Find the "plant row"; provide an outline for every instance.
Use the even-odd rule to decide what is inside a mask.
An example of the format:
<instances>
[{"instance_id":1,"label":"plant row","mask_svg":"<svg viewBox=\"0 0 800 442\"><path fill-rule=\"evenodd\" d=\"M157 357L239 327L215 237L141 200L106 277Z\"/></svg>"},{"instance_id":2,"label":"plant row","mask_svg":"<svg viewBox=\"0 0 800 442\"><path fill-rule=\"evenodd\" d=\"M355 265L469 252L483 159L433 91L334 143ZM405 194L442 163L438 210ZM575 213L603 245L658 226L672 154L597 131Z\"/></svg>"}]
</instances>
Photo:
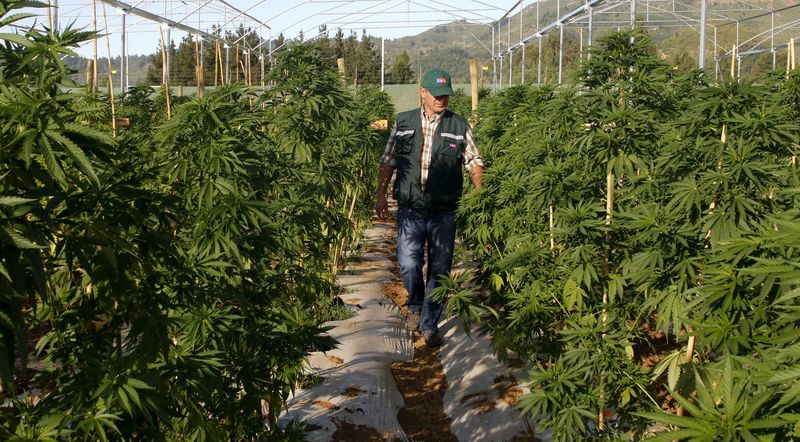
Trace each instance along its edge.
<instances>
[{"instance_id":1,"label":"plant row","mask_svg":"<svg viewBox=\"0 0 800 442\"><path fill-rule=\"evenodd\" d=\"M518 86L505 89L480 104L476 133L488 165L482 190L465 196L458 215L465 244L479 262L475 275L483 288L479 295L466 288L472 273L449 280L443 290L450 293L448 308L491 335L496 354L503 359L513 350L535 363L530 380L531 392L520 401L522 411L557 440L628 440L652 436L656 440L790 440L800 427L800 287L800 185L797 162L800 113L800 74L779 72L752 83L729 81L711 83L699 72L679 73L659 59L647 34L631 31L612 34L600 40L570 88Z\"/></svg>"},{"instance_id":2,"label":"plant row","mask_svg":"<svg viewBox=\"0 0 800 442\"><path fill-rule=\"evenodd\" d=\"M255 91L235 85L222 87L202 97L179 99L141 86L110 105L107 97L75 92L62 59L93 35L69 27L59 32L33 29L0 38L0 323L0 438L6 440L227 440L284 439L300 432L299 425L281 429L276 424L285 399L303 378L303 361L311 351L331 349L335 344L321 324L336 314L334 277L346 251L360 238L360 230L371 214L371 194L382 137L369 126L376 109L387 109L388 97L372 88L354 98L313 45L298 45L282 53L276 64L273 89ZM31 2L3 1L0 5L0 28L26 18L14 10ZM129 118L131 128L114 128L112 116Z\"/></svg>"}]
</instances>

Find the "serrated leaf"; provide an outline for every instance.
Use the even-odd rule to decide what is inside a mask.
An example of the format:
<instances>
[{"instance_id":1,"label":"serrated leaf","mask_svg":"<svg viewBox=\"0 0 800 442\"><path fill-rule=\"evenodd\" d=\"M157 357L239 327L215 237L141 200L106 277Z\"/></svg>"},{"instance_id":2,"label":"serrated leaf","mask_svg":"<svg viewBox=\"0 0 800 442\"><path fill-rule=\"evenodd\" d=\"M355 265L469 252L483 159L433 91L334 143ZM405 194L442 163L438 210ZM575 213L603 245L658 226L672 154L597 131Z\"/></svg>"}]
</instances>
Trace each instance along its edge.
<instances>
[{"instance_id":1,"label":"serrated leaf","mask_svg":"<svg viewBox=\"0 0 800 442\"><path fill-rule=\"evenodd\" d=\"M62 134L52 130L49 130L45 132L47 136L56 141L64 147L76 163L77 168L84 172L94 183L96 187L100 187L100 182L91 163L88 158L80 147L76 145L73 141L69 139Z\"/></svg>"},{"instance_id":2,"label":"serrated leaf","mask_svg":"<svg viewBox=\"0 0 800 442\"><path fill-rule=\"evenodd\" d=\"M0 226L0 240L3 240L7 244L14 246L21 249L44 249L48 247L42 246L37 244L21 235L20 233L10 228L4 226Z\"/></svg>"},{"instance_id":3,"label":"serrated leaf","mask_svg":"<svg viewBox=\"0 0 800 442\"><path fill-rule=\"evenodd\" d=\"M26 198L11 196L0 196L0 205L8 207L14 207L25 204L26 204L38 201L35 199Z\"/></svg>"}]
</instances>

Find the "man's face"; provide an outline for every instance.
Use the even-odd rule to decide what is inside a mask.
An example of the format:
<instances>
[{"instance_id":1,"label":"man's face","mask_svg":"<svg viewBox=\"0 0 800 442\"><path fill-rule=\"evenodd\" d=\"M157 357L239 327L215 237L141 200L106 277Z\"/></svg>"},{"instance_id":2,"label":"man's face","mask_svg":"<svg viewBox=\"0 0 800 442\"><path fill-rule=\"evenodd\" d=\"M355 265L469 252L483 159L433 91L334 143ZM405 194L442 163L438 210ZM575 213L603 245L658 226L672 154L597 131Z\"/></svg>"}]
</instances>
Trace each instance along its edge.
<instances>
[{"instance_id":1,"label":"man's face","mask_svg":"<svg viewBox=\"0 0 800 442\"><path fill-rule=\"evenodd\" d=\"M433 95L425 88L421 88L421 94L426 112L431 113L438 114L444 111L447 107L449 102L450 96L446 95L439 96L437 97Z\"/></svg>"}]
</instances>

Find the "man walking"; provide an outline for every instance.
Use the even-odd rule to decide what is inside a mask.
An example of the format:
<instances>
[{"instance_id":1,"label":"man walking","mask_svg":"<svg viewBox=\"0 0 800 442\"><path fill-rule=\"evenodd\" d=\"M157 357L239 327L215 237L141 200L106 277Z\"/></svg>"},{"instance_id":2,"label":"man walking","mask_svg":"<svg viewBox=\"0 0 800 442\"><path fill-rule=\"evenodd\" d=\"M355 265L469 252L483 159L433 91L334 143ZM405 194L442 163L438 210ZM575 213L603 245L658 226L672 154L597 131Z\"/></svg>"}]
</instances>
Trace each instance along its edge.
<instances>
[{"instance_id":1,"label":"man walking","mask_svg":"<svg viewBox=\"0 0 800 442\"><path fill-rule=\"evenodd\" d=\"M438 332L438 324L444 305L429 299L429 292L439 285L438 280L449 276L452 264L455 235L454 213L461 197L463 184L462 167L467 170L474 186L480 189L483 165L471 128L465 118L446 109L450 98L454 95L449 74L441 69L433 68L424 75L420 86L421 108L399 113L394 127L391 132L381 162L375 211L379 219L385 220L388 215L386 191L392 175L396 171L393 194L398 203L397 224L398 228L397 253L401 276L408 294L409 324L413 329L418 326L427 346L435 347L443 344ZM423 268L426 242L428 261L427 280L423 280Z\"/></svg>"}]
</instances>

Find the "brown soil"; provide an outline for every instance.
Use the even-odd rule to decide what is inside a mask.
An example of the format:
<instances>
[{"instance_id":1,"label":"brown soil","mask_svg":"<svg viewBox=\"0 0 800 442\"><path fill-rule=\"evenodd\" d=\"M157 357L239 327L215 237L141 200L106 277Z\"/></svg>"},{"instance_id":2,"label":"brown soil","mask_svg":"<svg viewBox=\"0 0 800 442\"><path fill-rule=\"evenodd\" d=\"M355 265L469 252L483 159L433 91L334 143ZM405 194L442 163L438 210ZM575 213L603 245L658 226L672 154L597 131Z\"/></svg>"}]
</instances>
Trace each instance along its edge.
<instances>
[{"instance_id":1,"label":"brown soil","mask_svg":"<svg viewBox=\"0 0 800 442\"><path fill-rule=\"evenodd\" d=\"M427 348L418 332L414 343L415 353L412 361L399 361L391 364L391 369L397 385L404 399L404 406L398 411L398 419L405 432L412 440L421 441L457 441L450 431L450 419L443 410L443 401L447 385L442 366L437 357L439 348Z\"/></svg>"},{"instance_id":2,"label":"brown soil","mask_svg":"<svg viewBox=\"0 0 800 442\"><path fill-rule=\"evenodd\" d=\"M343 420L337 420L335 422L337 429L332 436L332 441L337 442L352 442L357 441L362 442L379 442L396 440L389 435L383 435L373 428L354 424Z\"/></svg>"},{"instance_id":3,"label":"brown soil","mask_svg":"<svg viewBox=\"0 0 800 442\"><path fill-rule=\"evenodd\" d=\"M341 365L344 361L342 358L332 355L328 355L327 358L329 361L337 365Z\"/></svg>"},{"instance_id":4,"label":"brown soil","mask_svg":"<svg viewBox=\"0 0 800 442\"><path fill-rule=\"evenodd\" d=\"M437 356L440 349L427 347L419 333L415 332L414 346L415 350L413 359L409 361L396 361L390 365L397 386L404 399L404 406L398 411L398 420L405 433L411 440L418 441L456 442L458 440L450 431L450 419L443 410L444 395L447 389L447 384L442 365ZM383 285L383 293L400 309L402 316L407 317L409 312L405 304L407 300L407 293L398 277L398 281ZM397 277L399 269L397 265L393 239L392 241L376 243L370 247L373 251L385 254L394 264L393 272ZM390 220L391 227L395 225L394 220Z\"/></svg>"},{"instance_id":5,"label":"brown soil","mask_svg":"<svg viewBox=\"0 0 800 442\"><path fill-rule=\"evenodd\" d=\"M646 371L652 371L658 364L665 357L682 346L674 337L671 339L663 332L652 329L649 323L644 323L640 326L646 339L634 343L634 353L637 361L642 368ZM653 386L655 392L655 396L659 403L661 409L672 414L677 412L678 405L666 388L665 384L661 382L656 382Z\"/></svg>"},{"instance_id":6,"label":"brown soil","mask_svg":"<svg viewBox=\"0 0 800 442\"><path fill-rule=\"evenodd\" d=\"M344 396L349 397L356 397L360 394L365 392L365 390L361 389L360 386L356 385L352 385L352 386L347 387L344 392L340 393Z\"/></svg>"},{"instance_id":7,"label":"brown soil","mask_svg":"<svg viewBox=\"0 0 800 442\"><path fill-rule=\"evenodd\" d=\"M311 403L313 404L320 407L330 410L339 410L340 408L339 406L327 401L317 400L316 400Z\"/></svg>"}]
</instances>

